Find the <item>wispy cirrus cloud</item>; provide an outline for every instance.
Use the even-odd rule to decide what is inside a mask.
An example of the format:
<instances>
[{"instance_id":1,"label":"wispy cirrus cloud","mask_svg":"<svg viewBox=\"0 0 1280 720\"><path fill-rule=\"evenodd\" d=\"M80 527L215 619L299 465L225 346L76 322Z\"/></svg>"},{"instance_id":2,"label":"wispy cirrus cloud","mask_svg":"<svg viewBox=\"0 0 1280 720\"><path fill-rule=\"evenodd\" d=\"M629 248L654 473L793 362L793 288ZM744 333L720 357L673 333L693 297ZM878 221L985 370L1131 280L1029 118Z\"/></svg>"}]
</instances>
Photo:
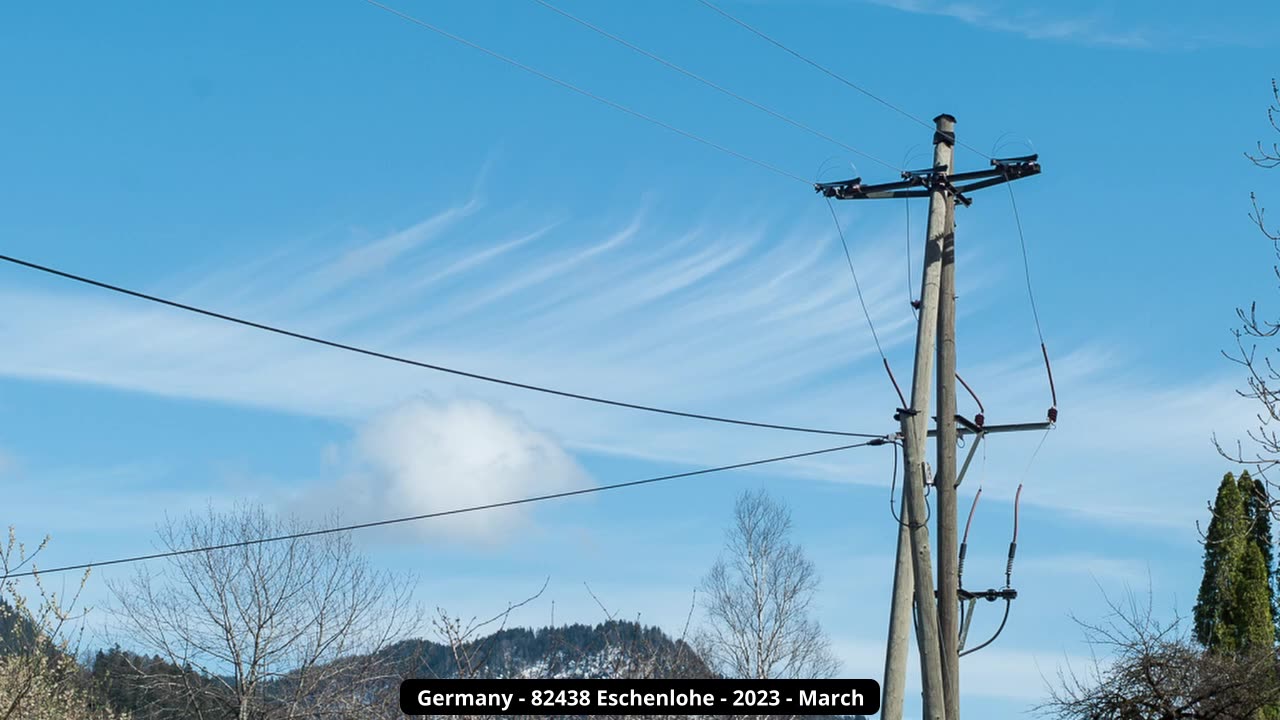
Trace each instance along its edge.
<instances>
[{"instance_id":1,"label":"wispy cirrus cloud","mask_svg":"<svg viewBox=\"0 0 1280 720\"><path fill-rule=\"evenodd\" d=\"M396 245L396 260L353 273L351 257L369 257L350 247L277 256L270 262L219 270L183 287L160 289L189 302L402 355L489 374L655 404L769 414L777 399L820 392L822 373L847 368L860 375L859 361L875 351L827 228L666 228L638 214L595 228L517 219L504 227L464 222L473 199L410 226L360 245L379 248ZM0 293L30 311L0 320L4 335L23 339L21 354L0 362L0 373L14 377L98 384L175 397L196 398L359 422L420 392L511 400L520 409L557 408L551 412L531 413L574 428L572 443L609 446L619 424L599 421L596 408L542 398L318 347L126 299L29 279ZM864 283L885 346L892 348L911 336L899 279L885 276ZM893 261L886 243L865 243L858 261L869 266ZM607 411L626 424L646 421L636 415Z\"/></svg>"},{"instance_id":2,"label":"wispy cirrus cloud","mask_svg":"<svg viewBox=\"0 0 1280 720\"><path fill-rule=\"evenodd\" d=\"M1045 9L995 0L864 0L871 3L910 13L947 17L981 29L1017 35L1034 40L1050 40L1098 46L1139 49L1191 49L1204 46L1241 45L1255 45L1257 39L1241 32L1213 32L1205 26L1182 28L1149 22L1127 22L1117 18L1114 6L1072 6L1069 15L1062 5Z\"/></svg>"},{"instance_id":3,"label":"wispy cirrus cloud","mask_svg":"<svg viewBox=\"0 0 1280 720\"><path fill-rule=\"evenodd\" d=\"M567 222L544 214L478 213L483 201L474 196L379 237L300 249L202 274L180 286L165 278L154 284L188 302L395 354L489 375L646 404L782 423L889 433L897 397L886 380L831 227L819 223L666 224L644 209ZM577 403L354 355L32 276L13 274L0 291L0 302L25 310L0 317L0 376L86 384L337 420L357 429L424 395L442 403L473 402L521 417L528 433L543 433L572 450L687 464L720 464L838 444L838 439L731 428ZM1211 477L1219 475L1208 437L1241 429L1240 401L1222 377L1159 383L1127 374L1125 348L1078 347L1054 357L1063 418L1039 457L1035 488L1024 500L1111 522L1182 523L1201 505L1199 486L1164 483L1164 475L1197 464ZM850 234L867 304L887 353L905 382L913 346L914 326L901 273L876 270L901 267L899 230L852 222ZM1049 403L1038 347L980 347L965 355L966 379L983 393L990 423L1035 419ZM788 465L795 476L887 486L892 460L884 449ZM1008 481L988 489L993 498L1011 494L1036 438L992 438L991 475ZM964 313L980 308L992 275L964 274ZM1137 450L1147 459L1120 484L1113 468L1130 466ZM1131 422L1135 407L1163 418L1159 426Z\"/></svg>"}]
</instances>

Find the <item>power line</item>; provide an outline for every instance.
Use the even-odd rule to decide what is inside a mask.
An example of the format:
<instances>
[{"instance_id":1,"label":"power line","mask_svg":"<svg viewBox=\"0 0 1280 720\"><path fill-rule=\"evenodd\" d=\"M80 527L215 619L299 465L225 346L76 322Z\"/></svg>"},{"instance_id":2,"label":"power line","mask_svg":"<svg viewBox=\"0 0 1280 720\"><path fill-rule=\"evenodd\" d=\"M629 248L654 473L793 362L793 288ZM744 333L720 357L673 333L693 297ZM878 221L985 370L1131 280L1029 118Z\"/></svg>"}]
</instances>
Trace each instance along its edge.
<instances>
[{"instance_id":1,"label":"power line","mask_svg":"<svg viewBox=\"0 0 1280 720\"><path fill-rule=\"evenodd\" d=\"M1042 448L1043 448L1051 429L1046 428L1032 453L1029 458L1022 474L1022 478L1024 481L1030 478L1031 471ZM1015 538L1016 536L1016 522L1015 520ZM1021 491L1021 483L1018 490Z\"/></svg>"},{"instance_id":2,"label":"power line","mask_svg":"<svg viewBox=\"0 0 1280 720\"><path fill-rule=\"evenodd\" d=\"M910 120L930 130L934 130L934 124L925 120L894 104L825 66L795 50L785 44L707 0L697 0L703 5L743 28L823 73ZM962 142L956 143L975 152L984 157L991 157L979 150Z\"/></svg>"},{"instance_id":3,"label":"power line","mask_svg":"<svg viewBox=\"0 0 1280 720\"><path fill-rule=\"evenodd\" d=\"M751 421L661 408L577 393L495 377L407 358L321 338L159 297L6 255L0 255L1 261L135 298L239 325L328 347L411 366L500 385L609 406L698 420L767 429L823 435L865 438L881 438L882 434L860 433Z\"/></svg>"},{"instance_id":4,"label":"power line","mask_svg":"<svg viewBox=\"0 0 1280 720\"><path fill-rule=\"evenodd\" d=\"M825 198L839 237L855 287L860 304L873 338L876 347L891 382L899 397L902 407L907 408L907 402L903 393L892 373L889 363L881 345L862 292L847 242L830 198Z\"/></svg>"},{"instance_id":5,"label":"power line","mask_svg":"<svg viewBox=\"0 0 1280 720\"><path fill-rule=\"evenodd\" d=\"M964 657L983 649L995 642L1001 634L1007 623L1011 608L1011 601L1007 599L1002 619L994 634L986 641L979 645L963 651L958 654L959 657Z\"/></svg>"},{"instance_id":6,"label":"power line","mask_svg":"<svg viewBox=\"0 0 1280 720\"><path fill-rule=\"evenodd\" d=\"M904 198L906 225L906 274L908 298L908 302L914 316L918 319L918 313L916 309L915 304L912 280L913 276L912 270L911 251L912 242L911 227L911 217L910 198Z\"/></svg>"},{"instance_id":7,"label":"power line","mask_svg":"<svg viewBox=\"0 0 1280 720\"><path fill-rule=\"evenodd\" d=\"M1024 485L1019 484L1014 501L1013 524L1013 532L1007 560L1005 590L1011 590L1011 577L1016 553L1016 549L1019 526L1019 515L1020 497ZM1006 604L1001 622L991 637L986 641L977 646L959 653L960 658L978 651L994 643L1004 630L1010 615L1012 597L1006 596L1004 600Z\"/></svg>"},{"instance_id":8,"label":"power line","mask_svg":"<svg viewBox=\"0 0 1280 720\"><path fill-rule=\"evenodd\" d=\"M117 565L284 541L438 518L608 491L721 472L833 453L861 447L884 445L887 441L881 438L864 442L793 454L631 481L472 506L436 512L341 526L242 541L133 556L105 561L61 566L43 570L36 569L0 576L0 581L16 578Z\"/></svg>"},{"instance_id":9,"label":"power line","mask_svg":"<svg viewBox=\"0 0 1280 720\"><path fill-rule=\"evenodd\" d=\"M848 268L851 274L859 301L878 352L882 358L885 356L873 323L866 305L847 242L830 198L825 198L847 261Z\"/></svg>"},{"instance_id":10,"label":"power line","mask_svg":"<svg viewBox=\"0 0 1280 720\"><path fill-rule=\"evenodd\" d=\"M1023 230L1012 184L1006 184L1009 194L1013 213L1019 238L1024 270L1025 281L1031 308L1038 336L1042 345L1044 344L1044 338L1036 305L1030 272L1028 254Z\"/></svg>"},{"instance_id":11,"label":"power line","mask_svg":"<svg viewBox=\"0 0 1280 720\"><path fill-rule=\"evenodd\" d=\"M934 124L926 121L877 95L821 64L800 53L753 26L740 19L707 0L699 0L700 3L738 25L809 65L903 116L931 130L934 128Z\"/></svg>"},{"instance_id":12,"label":"power line","mask_svg":"<svg viewBox=\"0 0 1280 720\"><path fill-rule=\"evenodd\" d=\"M723 94L768 114L791 125L853 153L874 161L892 170L902 170L891 163L845 143L825 133L741 95L659 56L616 35L586 20L576 16L544 0L534 0L538 4L599 34Z\"/></svg>"},{"instance_id":13,"label":"power line","mask_svg":"<svg viewBox=\"0 0 1280 720\"><path fill-rule=\"evenodd\" d=\"M488 55L543 79L620 111L648 122L737 158L751 163L785 177L810 185L809 181L800 176L787 171L765 161L757 159L633 109L608 99L595 93L563 80L461 37L404 12L373 0L364 0L369 4L442 36Z\"/></svg>"},{"instance_id":14,"label":"power line","mask_svg":"<svg viewBox=\"0 0 1280 720\"><path fill-rule=\"evenodd\" d=\"M1048 412L1048 416L1051 422L1056 422L1058 413L1057 408L1056 388L1053 378L1051 366L1037 309L1035 299L1029 267L1029 261L1025 238L1014 192L1010 183L1007 186L1019 239L1024 269L1024 273L1029 300L1041 348L1051 395L1051 406Z\"/></svg>"}]
</instances>

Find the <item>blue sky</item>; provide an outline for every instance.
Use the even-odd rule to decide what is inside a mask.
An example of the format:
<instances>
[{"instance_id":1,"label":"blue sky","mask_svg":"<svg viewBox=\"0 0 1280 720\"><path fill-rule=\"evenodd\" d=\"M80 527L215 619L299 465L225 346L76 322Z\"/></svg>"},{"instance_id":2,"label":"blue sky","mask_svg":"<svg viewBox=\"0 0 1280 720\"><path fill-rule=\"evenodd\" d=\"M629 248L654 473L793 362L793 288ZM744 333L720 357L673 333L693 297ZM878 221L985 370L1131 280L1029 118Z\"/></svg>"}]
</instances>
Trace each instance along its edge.
<instances>
[{"instance_id":1,"label":"blue sky","mask_svg":"<svg viewBox=\"0 0 1280 720\"><path fill-rule=\"evenodd\" d=\"M882 373L826 209L811 189L574 94L355 0L327 3L9 5L1 11L0 224L3 252L211 307L443 364L639 402L782 422L888 432L896 399ZM726 2L724 7L919 116L954 113L961 140L986 151L1003 136L1033 142L1046 172L1016 187L1063 416L1028 470L1039 435L995 437L960 497L985 487L967 568L975 583L999 584L1015 486L1025 480L1017 582L1022 595L1001 642L965 661L972 712L1015 718L1036 701L1060 661L1088 654L1069 616L1099 617L1103 594L1151 584L1158 607L1189 611L1198 581L1197 520L1226 466L1209 436L1239 437L1253 412L1233 395L1243 376L1222 357L1237 304L1272 297L1271 252L1247 221L1248 193L1277 187L1241 155L1265 134L1277 10L1271 3L1030 4L917 0ZM294 513L340 509L357 521L820 448L822 439L636 415L462 381L235 328L9 268L0 271L0 471L7 521L29 539L52 533L48 565L148 551L163 516L248 497ZM764 486L790 504L801 540L826 579L817 607L851 676L880 675L895 525L887 512L890 450L870 449L795 464L578 499L528 510L359 536L377 563L417 574L421 601L483 616L551 581L546 597L521 611L520 624L562 621L602 619L583 582L620 612L678 631L740 489ZM686 79L529 1L454 3L407 0L394 6L613 100L806 178L854 171L873 181L892 172ZM795 60L691 0L635 4L564 1L558 6L894 165L927 163L930 132ZM1040 419L1049 403L1007 194L997 187L958 214L960 367L997 423ZM878 333L901 380L909 376L913 329L906 296L904 205L893 202L839 205ZM96 573L88 596L102 605L119 569ZM925 206L911 207L915 262ZM979 166L983 158L961 148L959 166Z\"/></svg>"}]
</instances>

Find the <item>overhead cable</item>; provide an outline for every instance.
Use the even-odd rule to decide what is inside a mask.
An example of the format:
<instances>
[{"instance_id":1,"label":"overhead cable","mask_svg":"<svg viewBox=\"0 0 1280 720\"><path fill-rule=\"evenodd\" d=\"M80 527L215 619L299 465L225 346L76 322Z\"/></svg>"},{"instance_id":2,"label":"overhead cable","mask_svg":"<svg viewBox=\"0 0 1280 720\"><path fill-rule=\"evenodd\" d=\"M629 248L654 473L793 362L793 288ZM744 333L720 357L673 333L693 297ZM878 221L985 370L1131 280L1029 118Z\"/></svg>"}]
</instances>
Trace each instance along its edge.
<instances>
[{"instance_id":1,"label":"overhead cable","mask_svg":"<svg viewBox=\"0 0 1280 720\"><path fill-rule=\"evenodd\" d=\"M1015 195L1011 183L1006 183L1020 243L1021 252L1024 268L1024 275L1030 305L1041 348L1051 395L1051 405L1047 413L1050 422L1056 422L1058 415L1056 390L1049 358L1035 299L1029 267L1029 261L1025 238Z\"/></svg>"},{"instance_id":2,"label":"overhead cable","mask_svg":"<svg viewBox=\"0 0 1280 720\"><path fill-rule=\"evenodd\" d=\"M846 437L881 438L883 434L849 432L807 427L760 422L655 407L566 391L497 377L410 359L400 356L322 338L210 310L130 289L10 256L0 254L1 261L139 299L243 326L332 348L411 366L500 385L576 400L646 412L726 424L803 433Z\"/></svg>"},{"instance_id":3,"label":"overhead cable","mask_svg":"<svg viewBox=\"0 0 1280 720\"><path fill-rule=\"evenodd\" d=\"M881 345L863 295L845 236L830 198L825 198L834 224L840 240L855 287L856 293L875 345L880 356L884 367L901 403L901 407L907 408L907 402L903 393L893 374L889 363Z\"/></svg>"},{"instance_id":4,"label":"overhead cable","mask_svg":"<svg viewBox=\"0 0 1280 720\"><path fill-rule=\"evenodd\" d=\"M543 79L620 111L742 160L749 162L779 175L810 185L804 178L764 161L750 156L631 108L561 79L457 35L402 11L373 0L364 0L369 4L444 37L488 55Z\"/></svg>"},{"instance_id":5,"label":"overhead cable","mask_svg":"<svg viewBox=\"0 0 1280 720\"><path fill-rule=\"evenodd\" d=\"M910 120L930 130L935 130L935 125L894 104L842 75L795 50L757 28L740 19L708 0L697 0L703 5L764 40L823 73ZM956 143L986 158L991 157L980 150L962 142Z\"/></svg>"},{"instance_id":6,"label":"overhead cable","mask_svg":"<svg viewBox=\"0 0 1280 720\"><path fill-rule=\"evenodd\" d=\"M570 13L544 0L533 0L539 4L554 12L675 71L723 94L768 114L791 125L848 151L878 163L892 170L901 171L900 167L841 141L823 132L772 109L682 67L594 24Z\"/></svg>"},{"instance_id":7,"label":"overhead cable","mask_svg":"<svg viewBox=\"0 0 1280 720\"><path fill-rule=\"evenodd\" d=\"M856 448L887 444L884 439L864 442L685 472L671 474L639 480L597 486L447 510L268 537L132 556L97 562L88 562L43 569L35 569L0 576L0 581L15 578L90 569L264 544L419 521L509 507L651 484L672 480L728 471L839 452Z\"/></svg>"}]
</instances>

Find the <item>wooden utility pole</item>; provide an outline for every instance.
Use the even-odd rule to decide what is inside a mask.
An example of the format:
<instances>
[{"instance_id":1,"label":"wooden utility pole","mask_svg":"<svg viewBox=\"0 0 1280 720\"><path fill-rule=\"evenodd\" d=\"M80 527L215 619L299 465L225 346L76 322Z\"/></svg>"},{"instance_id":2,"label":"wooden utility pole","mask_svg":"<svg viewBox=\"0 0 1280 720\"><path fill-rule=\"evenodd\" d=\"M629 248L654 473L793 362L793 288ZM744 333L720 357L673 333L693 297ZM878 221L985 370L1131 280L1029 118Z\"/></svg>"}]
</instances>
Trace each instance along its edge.
<instances>
[{"instance_id":1,"label":"wooden utility pole","mask_svg":"<svg viewBox=\"0 0 1280 720\"><path fill-rule=\"evenodd\" d=\"M904 472L905 519L909 524L911 563L914 579L914 598L918 623L917 646L921 661L924 710L924 720L945 720L937 608L932 571L932 560L929 538L927 501L924 496L924 452L926 427L916 417L927 419L927 415L913 409L914 413L900 413L906 468ZM929 367L933 365L933 337L931 332L928 343ZM933 292L935 304L937 289L937 263L935 262ZM927 402L927 389L924 398L917 398ZM923 384L927 388L929 382L927 378Z\"/></svg>"},{"instance_id":2,"label":"wooden utility pole","mask_svg":"<svg viewBox=\"0 0 1280 720\"><path fill-rule=\"evenodd\" d=\"M903 706L905 691L905 671L913 613L914 576L911 563L909 525L906 515L905 486L897 536L897 545L884 676L882 687L881 720L902 720Z\"/></svg>"},{"instance_id":3,"label":"wooden utility pole","mask_svg":"<svg viewBox=\"0 0 1280 720\"><path fill-rule=\"evenodd\" d=\"M928 170L903 172L901 181L864 186L860 178L814 185L818 192L837 199L930 198L910 406L899 410L895 417L900 422L904 467L903 510L900 518L881 710L883 720L902 720L908 639L914 618L921 662L925 720L959 720L959 596L956 487L957 483L957 437L972 433L976 444L988 433L1051 428L1056 411L1050 410L1049 422L984 426L981 414L973 422L958 415L956 398L954 213L956 203L972 204L965 193L1040 173L1036 155L992 160L990 169L959 173L953 171L955 117L944 114L935 118L934 163ZM935 596L925 483L926 439L937 436L938 589ZM934 379L935 349L937 365L938 419L936 431L929 428L930 393Z\"/></svg>"},{"instance_id":4,"label":"wooden utility pole","mask_svg":"<svg viewBox=\"0 0 1280 720\"><path fill-rule=\"evenodd\" d=\"M910 406L900 417L903 432L905 513L910 531L915 604L919 621L917 644L921 659L925 720L945 720L944 686L937 600L935 596L925 488L925 452L937 330L943 248L951 199L943 183L932 182L920 299L920 308ZM934 155L933 167L945 175L952 165L955 118L944 114L935 118Z\"/></svg>"},{"instance_id":5,"label":"wooden utility pole","mask_svg":"<svg viewBox=\"0 0 1280 720\"><path fill-rule=\"evenodd\" d=\"M956 379L956 343L954 198L947 193L941 260L938 311L937 373L938 416L936 445L937 465L935 484L937 516L938 586L938 609L945 716L947 720L959 720L959 608L957 476L957 427L955 421L943 421L957 416Z\"/></svg>"}]
</instances>

